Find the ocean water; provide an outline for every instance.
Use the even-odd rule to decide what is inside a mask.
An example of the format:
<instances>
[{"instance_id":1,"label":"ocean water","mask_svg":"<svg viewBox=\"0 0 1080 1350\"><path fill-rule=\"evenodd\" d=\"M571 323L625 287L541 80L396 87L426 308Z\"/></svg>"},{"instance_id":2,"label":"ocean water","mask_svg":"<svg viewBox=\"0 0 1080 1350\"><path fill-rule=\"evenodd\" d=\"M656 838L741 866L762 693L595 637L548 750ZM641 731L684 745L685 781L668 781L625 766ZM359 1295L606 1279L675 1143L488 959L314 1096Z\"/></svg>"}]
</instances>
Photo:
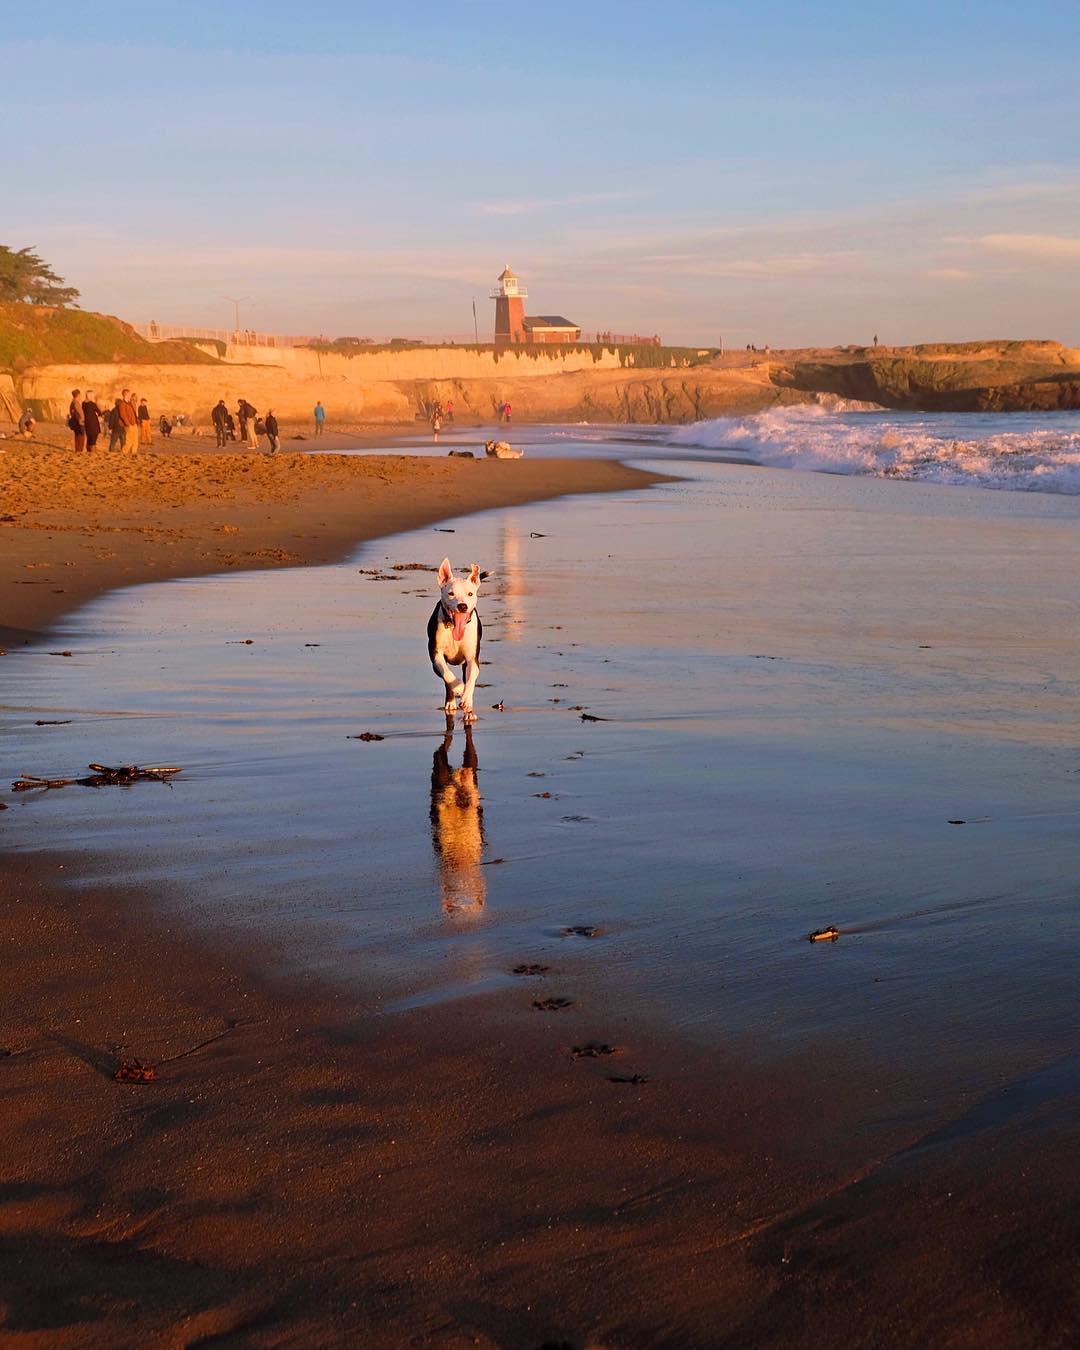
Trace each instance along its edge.
<instances>
[{"instance_id":1,"label":"ocean water","mask_svg":"<svg viewBox=\"0 0 1080 1350\"><path fill-rule=\"evenodd\" d=\"M625 455L627 446L647 447L655 457L723 461L744 459L767 467L906 480L933 484L1072 495L1080 494L1080 412L1021 414L932 414L891 412L823 396L821 403L782 407L759 413L713 419L678 427L604 424L557 427L516 426L485 434L507 439L531 456L580 453ZM449 448L468 446L482 454L482 437L475 431L443 434L437 447L425 436L410 442L408 451L445 454Z\"/></svg>"},{"instance_id":2,"label":"ocean water","mask_svg":"<svg viewBox=\"0 0 1080 1350\"><path fill-rule=\"evenodd\" d=\"M746 417L714 419L675 429L669 438L672 446L743 451L759 463L772 467L894 478L945 485L1080 495L1080 412L1028 414L932 414L850 410L838 399L831 404L784 407Z\"/></svg>"},{"instance_id":3,"label":"ocean water","mask_svg":"<svg viewBox=\"0 0 1080 1350\"><path fill-rule=\"evenodd\" d=\"M882 1116L936 1111L1075 1047L1075 969L1080 950L1080 753L1078 706L1080 519L1072 497L955 491L869 478L795 474L685 461L682 480L652 489L493 511L371 544L341 565L177 581L118 591L79 612L61 635L0 662L0 757L8 773L73 774L91 761L183 765L173 784L10 794L0 823L10 847L68 855L74 875L141 883L164 918L204 933L274 935L280 966L345 984L373 1015L428 1008L506 986L534 996L510 971L520 961L550 965L543 992L659 1025L710 1046L748 1046L756 1057L820 1056L823 1074L859 1072L883 1083ZM492 569L481 606L486 628L476 728L446 728L423 637L441 555ZM810 945L805 934L832 922L843 932L836 944ZM593 939L563 933L580 924L600 929Z\"/></svg>"}]
</instances>

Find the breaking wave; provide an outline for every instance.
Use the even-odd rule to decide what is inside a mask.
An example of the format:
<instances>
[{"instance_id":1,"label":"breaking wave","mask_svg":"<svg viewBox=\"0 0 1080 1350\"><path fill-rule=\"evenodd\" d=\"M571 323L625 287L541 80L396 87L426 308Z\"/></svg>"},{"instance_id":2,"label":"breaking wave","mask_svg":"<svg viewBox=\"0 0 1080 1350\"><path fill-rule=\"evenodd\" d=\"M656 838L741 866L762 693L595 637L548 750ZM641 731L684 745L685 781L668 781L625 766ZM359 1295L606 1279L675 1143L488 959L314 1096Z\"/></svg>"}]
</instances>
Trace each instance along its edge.
<instances>
[{"instance_id":1,"label":"breaking wave","mask_svg":"<svg viewBox=\"0 0 1080 1350\"><path fill-rule=\"evenodd\" d=\"M843 406L808 404L779 408L757 414L704 421L673 430L670 445L741 452L763 465L812 471L900 478L917 482L1080 495L1080 413L1008 414L909 414L884 411L851 411Z\"/></svg>"}]
</instances>

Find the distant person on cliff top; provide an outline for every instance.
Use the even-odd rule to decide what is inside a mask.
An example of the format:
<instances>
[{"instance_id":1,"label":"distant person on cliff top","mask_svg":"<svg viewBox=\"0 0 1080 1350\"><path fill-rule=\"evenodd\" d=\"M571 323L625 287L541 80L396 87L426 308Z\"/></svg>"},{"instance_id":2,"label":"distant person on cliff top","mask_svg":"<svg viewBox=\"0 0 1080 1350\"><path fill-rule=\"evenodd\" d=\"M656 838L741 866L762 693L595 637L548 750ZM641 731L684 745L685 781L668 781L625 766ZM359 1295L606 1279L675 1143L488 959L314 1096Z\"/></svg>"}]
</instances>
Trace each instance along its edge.
<instances>
[{"instance_id":1,"label":"distant person on cliff top","mask_svg":"<svg viewBox=\"0 0 1080 1350\"><path fill-rule=\"evenodd\" d=\"M220 399L218 403L212 410L212 420L215 430L217 448L225 448L228 437L228 423L229 415L227 407L223 399Z\"/></svg>"},{"instance_id":2,"label":"distant person on cliff top","mask_svg":"<svg viewBox=\"0 0 1080 1350\"><path fill-rule=\"evenodd\" d=\"M315 405L314 411L315 433L317 437L323 434L326 413L320 400Z\"/></svg>"},{"instance_id":3,"label":"distant person on cliff top","mask_svg":"<svg viewBox=\"0 0 1080 1350\"><path fill-rule=\"evenodd\" d=\"M140 447L150 446L153 442L151 418L146 399L142 398L139 403L138 412L138 420L139 442Z\"/></svg>"},{"instance_id":4,"label":"distant person on cliff top","mask_svg":"<svg viewBox=\"0 0 1080 1350\"><path fill-rule=\"evenodd\" d=\"M87 391L82 404L86 434L86 448L89 453L93 451L100 436L103 418L102 411L94 399L92 391Z\"/></svg>"},{"instance_id":5,"label":"distant person on cliff top","mask_svg":"<svg viewBox=\"0 0 1080 1350\"><path fill-rule=\"evenodd\" d=\"M879 346L878 336L876 333L873 337L873 346L875 349Z\"/></svg>"},{"instance_id":6,"label":"distant person on cliff top","mask_svg":"<svg viewBox=\"0 0 1080 1350\"><path fill-rule=\"evenodd\" d=\"M268 410L265 422L265 431L269 441L269 452L272 454L276 453L280 446L279 425L277 420L272 410Z\"/></svg>"},{"instance_id":7,"label":"distant person on cliff top","mask_svg":"<svg viewBox=\"0 0 1080 1350\"><path fill-rule=\"evenodd\" d=\"M80 389L73 389L68 415L67 424L74 436L74 448L76 452L83 452L86 448L86 439L85 420L82 408L81 393Z\"/></svg>"}]
</instances>

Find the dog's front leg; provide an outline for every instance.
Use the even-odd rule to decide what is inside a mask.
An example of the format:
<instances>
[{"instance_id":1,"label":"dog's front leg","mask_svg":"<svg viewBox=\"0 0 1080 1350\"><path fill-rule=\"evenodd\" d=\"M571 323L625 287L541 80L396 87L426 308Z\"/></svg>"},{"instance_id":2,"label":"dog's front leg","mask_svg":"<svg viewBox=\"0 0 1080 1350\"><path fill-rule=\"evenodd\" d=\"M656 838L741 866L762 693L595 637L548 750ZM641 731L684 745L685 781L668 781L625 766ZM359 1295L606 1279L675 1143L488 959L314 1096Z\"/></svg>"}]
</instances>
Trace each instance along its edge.
<instances>
[{"instance_id":1,"label":"dog's front leg","mask_svg":"<svg viewBox=\"0 0 1080 1350\"><path fill-rule=\"evenodd\" d=\"M457 711L457 697L465 692L465 686L449 666L441 653L436 653L432 661L433 670L443 681L446 686L447 699L443 709L447 714L451 715Z\"/></svg>"},{"instance_id":2,"label":"dog's front leg","mask_svg":"<svg viewBox=\"0 0 1080 1350\"><path fill-rule=\"evenodd\" d=\"M480 667L478 658L475 657L465 663L463 672L465 677L464 691L461 701L461 705L464 716L463 721L468 724L476 721L476 715L473 709L473 696L479 673Z\"/></svg>"}]
</instances>

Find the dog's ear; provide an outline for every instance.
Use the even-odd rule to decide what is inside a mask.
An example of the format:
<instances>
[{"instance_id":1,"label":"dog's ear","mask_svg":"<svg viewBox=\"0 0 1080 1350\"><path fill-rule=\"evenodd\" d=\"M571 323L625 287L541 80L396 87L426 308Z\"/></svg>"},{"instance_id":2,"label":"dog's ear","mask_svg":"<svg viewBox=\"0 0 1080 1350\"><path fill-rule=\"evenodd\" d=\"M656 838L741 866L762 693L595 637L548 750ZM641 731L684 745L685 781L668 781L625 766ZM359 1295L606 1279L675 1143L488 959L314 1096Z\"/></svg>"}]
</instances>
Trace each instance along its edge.
<instances>
[{"instance_id":1,"label":"dog's ear","mask_svg":"<svg viewBox=\"0 0 1080 1350\"><path fill-rule=\"evenodd\" d=\"M479 564L474 562L471 567L469 578L469 582L474 586L479 584L481 577L479 566Z\"/></svg>"},{"instance_id":2,"label":"dog's ear","mask_svg":"<svg viewBox=\"0 0 1080 1350\"><path fill-rule=\"evenodd\" d=\"M444 557L438 569L438 582L440 586L446 585L451 579L453 575L453 570L448 557Z\"/></svg>"}]
</instances>

